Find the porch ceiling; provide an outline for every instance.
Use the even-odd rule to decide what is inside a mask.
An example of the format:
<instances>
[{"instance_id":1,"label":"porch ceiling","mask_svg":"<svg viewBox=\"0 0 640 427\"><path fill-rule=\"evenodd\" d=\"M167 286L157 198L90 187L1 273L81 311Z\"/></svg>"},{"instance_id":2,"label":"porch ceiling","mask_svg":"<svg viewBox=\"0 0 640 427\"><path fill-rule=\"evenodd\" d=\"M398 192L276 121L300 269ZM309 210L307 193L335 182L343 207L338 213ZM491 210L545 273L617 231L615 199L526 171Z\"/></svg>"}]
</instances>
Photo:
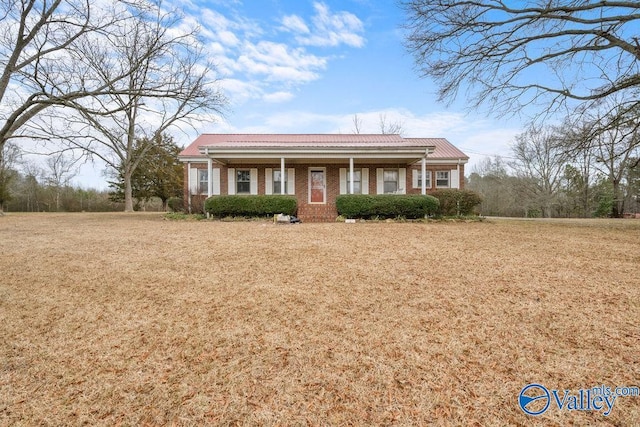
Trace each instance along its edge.
<instances>
[{"instance_id":1,"label":"porch ceiling","mask_svg":"<svg viewBox=\"0 0 640 427\"><path fill-rule=\"evenodd\" d=\"M435 147L430 146L424 147L406 147L354 149L311 149L305 148L284 150L280 149L225 149L206 147L200 147L200 152L220 163L227 164L267 164L280 163L280 159L284 157L286 164L340 164L349 163L349 159L353 158L355 163L363 164L367 163L386 164L407 164L414 163L431 154Z\"/></svg>"},{"instance_id":2,"label":"porch ceiling","mask_svg":"<svg viewBox=\"0 0 640 427\"><path fill-rule=\"evenodd\" d=\"M233 164L255 164L260 165L275 164L280 165L280 161L281 157L265 158L223 158L211 156L214 162L226 165ZM349 158L293 158L285 157L285 165L307 164L320 166L327 164L349 164ZM354 158L354 164L412 164L420 161L420 158Z\"/></svg>"}]
</instances>

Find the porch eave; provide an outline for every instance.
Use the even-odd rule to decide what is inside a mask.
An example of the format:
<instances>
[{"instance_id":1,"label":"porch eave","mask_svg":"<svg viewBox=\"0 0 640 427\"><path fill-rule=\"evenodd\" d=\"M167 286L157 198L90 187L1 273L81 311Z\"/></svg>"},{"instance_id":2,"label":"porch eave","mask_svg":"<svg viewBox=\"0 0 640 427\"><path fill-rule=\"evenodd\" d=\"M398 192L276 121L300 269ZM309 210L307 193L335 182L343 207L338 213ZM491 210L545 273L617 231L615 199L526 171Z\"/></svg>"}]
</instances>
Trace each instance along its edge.
<instances>
[{"instance_id":1,"label":"porch eave","mask_svg":"<svg viewBox=\"0 0 640 427\"><path fill-rule=\"evenodd\" d=\"M211 158L223 163L270 163L283 158L289 163L300 163L333 164L347 162L352 159L360 163L413 163L432 153L435 147L396 147L390 148L386 147L344 148L319 148L315 149L303 148L291 148L283 149L279 147L254 149L240 148L226 148L203 146L198 149L206 158Z\"/></svg>"}]
</instances>

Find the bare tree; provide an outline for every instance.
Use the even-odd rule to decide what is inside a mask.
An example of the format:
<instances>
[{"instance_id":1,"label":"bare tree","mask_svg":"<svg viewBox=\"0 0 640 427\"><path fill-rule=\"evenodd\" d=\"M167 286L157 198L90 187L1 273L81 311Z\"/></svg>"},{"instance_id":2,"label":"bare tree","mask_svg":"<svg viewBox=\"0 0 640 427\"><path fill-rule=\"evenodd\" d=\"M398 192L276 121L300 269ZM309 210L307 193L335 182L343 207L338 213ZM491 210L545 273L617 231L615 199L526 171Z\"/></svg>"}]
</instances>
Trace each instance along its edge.
<instances>
[{"instance_id":1,"label":"bare tree","mask_svg":"<svg viewBox=\"0 0 640 427\"><path fill-rule=\"evenodd\" d=\"M390 122L388 121L386 113L380 113L378 117L379 131L382 134L402 134L404 130L403 129L403 123L400 121L396 121ZM355 134L361 134L363 129L363 120L358 114L354 114L352 121L353 125L352 132Z\"/></svg>"},{"instance_id":2,"label":"bare tree","mask_svg":"<svg viewBox=\"0 0 640 427\"><path fill-rule=\"evenodd\" d=\"M516 190L518 186L518 179L510 175L510 170L509 166L499 155L493 158L487 157L474 166L470 175L467 188L476 192L481 195L482 199L480 210L482 215L513 216L522 215L523 206L521 202L516 196Z\"/></svg>"},{"instance_id":3,"label":"bare tree","mask_svg":"<svg viewBox=\"0 0 640 427\"><path fill-rule=\"evenodd\" d=\"M129 70L110 76L110 81L98 80L85 72L82 60L78 61L72 53L75 44L82 42L88 35L107 37L114 24L130 18L136 3L142 4L144 0L132 0L126 3L117 1L95 2L88 0L0 0L0 147L12 138L27 137L38 137L32 130L21 132L29 121L50 107L64 105L87 96L108 92L112 83L127 76Z\"/></svg>"},{"instance_id":4,"label":"bare tree","mask_svg":"<svg viewBox=\"0 0 640 427\"><path fill-rule=\"evenodd\" d=\"M49 155L46 160L45 182L53 191L53 197L56 212L60 210L61 201L60 200L61 193L64 188L68 187L72 179L77 175L78 171L77 164L78 160L68 155L64 152L59 152Z\"/></svg>"},{"instance_id":5,"label":"bare tree","mask_svg":"<svg viewBox=\"0 0 640 427\"><path fill-rule=\"evenodd\" d=\"M516 159L513 166L519 176L529 183L529 190L544 217L552 217L552 207L558 196L566 164L569 159L565 150L560 147L557 141L558 136L556 128L540 128L530 127L528 130L516 137L516 142L512 147L513 154Z\"/></svg>"},{"instance_id":6,"label":"bare tree","mask_svg":"<svg viewBox=\"0 0 640 427\"><path fill-rule=\"evenodd\" d=\"M433 78L439 86L439 100L452 102L461 91L469 95L471 108L486 102L494 113L516 113L536 103L542 107L539 113L601 100L617 95L623 98L626 110L636 109L640 102L640 45L637 28L640 24L640 3L636 1L534 0L518 2L509 2L494 0L404 0L402 4L408 15L406 46L414 55L417 66L423 76Z\"/></svg>"},{"instance_id":7,"label":"bare tree","mask_svg":"<svg viewBox=\"0 0 640 427\"><path fill-rule=\"evenodd\" d=\"M612 217L621 217L624 211L624 201L625 197L622 186L628 170L637 167L640 162L639 154L640 140L640 133L637 122L632 128L632 133L626 126L609 127L596 133L589 141L596 162L594 167L606 175L612 187L613 192ZM599 128L600 121L596 119L593 123L594 128Z\"/></svg>"},{"instance_id":8,"label":"bare tree","mask_svg":"<svg viewBox=\"0 0 640 427\"><path fill-rule=\"evenodd\" d=\"M399 135L403 133L403 126L402 122L397 121L388 123L387 119L386 114L382 113L379 116L379 126L381 134L397 134Z\"/></svg>"},{"instance_id":9,"label":"bare tree","mask_svg":"<svg viewBox=\"0 0 640 427\"><path fill-rule=\"evenodd\" d=\"M43 202L42 191L39 181L42 180L43 173L42 169L38 164L31 160L26 160L21 163L21 170L24 176L24 182L21 190L25 199L25 210L29 212L38 212L44 210L45 203Z\"/></svg>"},{"instance_id":10,"label":"bare tree","mask_svg":"<svg viewBox=\"0 0 640 427\"><path fill-rule=\"evenodd\" d=\"M69 147L79 149L101 159L113 170L122 172L124 181L125 211L133 211L131 179L133 173L155 141L171 126L200 118L212 121L214 116L197 116L204 113L219 113L227 101L215 86L215 80L211 78L212 67L204 61L204 56L194 28L193 32L175 35L179 20L174 11L165 13L158 7L153 14L121 22L117 30L98 47L92 39L78 45L77 52L88 66L93 77L109 88L108 94L81 99L69 104L77 113L65 123L69 126L59 132ZM141 147L136 141L147 141L147 146ZM79 128L84 134L83 138L77 137ZM127 75L127 79L118 79L119 75Z\"/></svg>"},{"instance_id":11,"label":"bare tree","mask_svg":"<svg viewBox=\"0 0 640 427\"><path fill-rule=\"evenodd\" d=\"M353 133L355 134L359 134L361 133L362 125L362 120L363 119L359 118L358 114L354 114L353 119L352 117L353 127Z\"/></svg>"},{"instance_id":12,"label":"bare tree","mask_svg":"<svg viewBox=\"0 0 640 427\"><path fill-rule=\"evenodd\" d=\"M574 196L579 202L579 208L583 217L588 217L592 212L592 201L593 197L592 184L595 178L594 173L594 153L590 146L591 136L591 130L589 126L582 122L573 122L567 119L560 127L556 128L557 138L557 142L560 148L564 150L570 162L565 168L566 192L569 197Z\"/></svg>"}]
</instances>

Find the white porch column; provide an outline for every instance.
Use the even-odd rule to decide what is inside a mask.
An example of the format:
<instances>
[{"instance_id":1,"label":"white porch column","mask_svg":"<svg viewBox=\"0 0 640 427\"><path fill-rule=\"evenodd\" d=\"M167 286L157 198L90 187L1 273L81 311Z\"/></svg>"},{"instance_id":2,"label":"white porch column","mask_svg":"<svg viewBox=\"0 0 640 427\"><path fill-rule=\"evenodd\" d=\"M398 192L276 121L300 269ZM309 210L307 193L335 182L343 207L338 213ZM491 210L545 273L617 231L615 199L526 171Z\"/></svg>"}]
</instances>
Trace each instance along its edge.
<instances>
[{"instance_id":1,"label":"white porch column","mask_svg":"<svg viewBox=\"0 0 640 427\"><path fill-rule=\"evenodd\" d=\"M188 206L188 212L191 213L191 201L192 197L191 193L192 191L191 172L191 162L187 162L187 178L188 184L187 188L188 188L187 194L188 202L187 200Z\"/></svg>"},{"instance_id":2,"label":"white porch column","mask_svg":"<svg viewBox=\"0 0 640 427\"><path fill-rule=\"evenodd\" d=\"M285 194L286 194L285 188L286 184L285 167L285 158L281 156L281 166L280 164L281 171L280 180L281 178L281 183L280 194L284 195Z\"/></svg>"},{"instance_id":3,"label":"white porch column","mask_svg":"<svg viewBox=\"0 0 640 427\"><path fill-rule=\"evenodd\" d=\"M424 195L426 194L426 156L422 158L421 163L421 178L422 176L421 183L421 194Z\"/></svg>"},{"instance_id":4,"label":"white porch column","mask_svg":"<svg viewBox=\"0 0 640 427\"><path fill-rule=\"evenodd\" d=\"M208 168L207 183L208 181L207 196L211 197L213 193L213 182L212 178L213 172L212 159L210 156L208 159Z\"/></svg>"},{"instance_id":5,"label":"white porch column","mask_svg":"<svg viewBox=\"0 0 640 427\"><path fill-rule=\"evenodd\" d=\"M352 156L349 160L349 187L349 194L354 194L354 160Z\"/></svg>"}]
</instances>

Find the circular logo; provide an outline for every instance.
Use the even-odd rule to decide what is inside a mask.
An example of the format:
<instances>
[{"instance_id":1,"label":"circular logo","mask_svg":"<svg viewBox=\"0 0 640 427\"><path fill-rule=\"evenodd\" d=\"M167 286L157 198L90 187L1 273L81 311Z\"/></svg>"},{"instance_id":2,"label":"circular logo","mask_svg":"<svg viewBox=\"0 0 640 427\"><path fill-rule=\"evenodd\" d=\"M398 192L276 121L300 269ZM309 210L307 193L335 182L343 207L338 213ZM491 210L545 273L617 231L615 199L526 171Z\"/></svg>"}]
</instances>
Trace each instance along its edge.
<instances>
[{"instance_id":1,"label":"circular logo","mask_svg":"<svg viewBox=\"0 0 640 427\"><path fill-rule=\"evenodd\" d=\"M543 386L539 384L529 384L522 389L519 395L519 406L526 414L535 416L540 415L548 409L551 400L549 391Z\"/></svg>"}]
</instances>

